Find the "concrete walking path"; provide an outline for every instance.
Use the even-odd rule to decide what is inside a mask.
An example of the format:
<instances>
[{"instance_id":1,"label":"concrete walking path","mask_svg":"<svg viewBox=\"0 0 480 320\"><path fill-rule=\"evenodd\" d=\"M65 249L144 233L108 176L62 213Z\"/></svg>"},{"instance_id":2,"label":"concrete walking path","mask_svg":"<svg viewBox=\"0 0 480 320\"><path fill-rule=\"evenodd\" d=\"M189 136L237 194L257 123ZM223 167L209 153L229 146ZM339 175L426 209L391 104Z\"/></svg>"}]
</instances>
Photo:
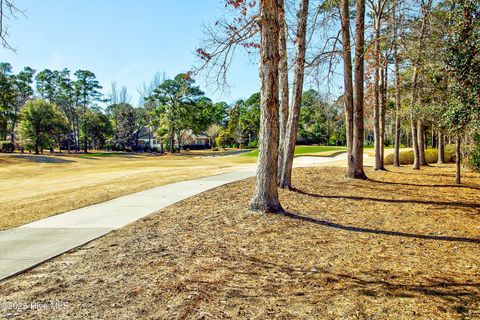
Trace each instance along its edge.
<instances>
[{"instance_id":1,"label":"concrete walking path","mask_svg":"<svg viewBox=\"0 0 480 320\"><path fill-rule=\"evenodd\" d=\"M0 280L7 278L32 268L44 262L65 252L85 244L110 232L142 218L163 208L200 193L229 183L255 176L256 166L245 166L242 170L203 178L170 184L124 196L105 202L70 211L43 219L12 229L0 231ZM304 167L342 160L346 160L346 154L340 154L334 157L296 157L294 167Z\"/></svg>"}]
</instances>

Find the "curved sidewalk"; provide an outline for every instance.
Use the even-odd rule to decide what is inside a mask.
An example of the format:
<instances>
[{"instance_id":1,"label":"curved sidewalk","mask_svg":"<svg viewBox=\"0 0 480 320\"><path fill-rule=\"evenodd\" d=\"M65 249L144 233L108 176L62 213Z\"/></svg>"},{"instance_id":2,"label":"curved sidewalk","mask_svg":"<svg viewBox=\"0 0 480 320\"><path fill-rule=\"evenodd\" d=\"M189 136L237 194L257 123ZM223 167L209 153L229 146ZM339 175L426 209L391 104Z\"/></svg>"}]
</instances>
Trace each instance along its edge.
<instances>
[{"instance_id":1,"label":"curved sidewalk","mask_svg":"<svg viewBox=\"0 0 480 320\"><path fill-rule=\"evenodd\" d=\"M0 232L0 280L7 278L32 268L63 253L87 243L110 232L142 218L163 208L200 193L226 184L254 176L256 166L245 166L243 170L170 184L121 197L105 202L70 211L33 222L20 227ZM295 158L294 167L300 167L317 165L346 159L346 155L342 154L333 157L301 157Z\"/></svg>"}]
</instances>

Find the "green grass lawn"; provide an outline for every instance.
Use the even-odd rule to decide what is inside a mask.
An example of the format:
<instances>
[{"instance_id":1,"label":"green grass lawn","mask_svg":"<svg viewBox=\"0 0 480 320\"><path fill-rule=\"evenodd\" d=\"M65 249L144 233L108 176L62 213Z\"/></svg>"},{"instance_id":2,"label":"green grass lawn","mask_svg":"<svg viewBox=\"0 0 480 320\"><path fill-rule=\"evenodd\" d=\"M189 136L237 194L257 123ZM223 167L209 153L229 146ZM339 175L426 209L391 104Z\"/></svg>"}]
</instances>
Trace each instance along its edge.
<instances>
[{"instance_id":1,"label":"green grass lawn","mask_svg":"<svg viewBox=\"0 0 480 320\"><path fill-rule=\"evenodd\" d=\"M374 145L364 145L364 149L374 149ZM383 148L388 149L392 149L395 147L392 145L388 145L390 146L386 146ZM405 148L405 146L401 145L401 148Z\"/></svg>"},{"instance_id":2,"label":"green grass lawn","mask_svg":"<svg viewBox=\"0 0 480 320\"><path fill-rule=\"evenodd\" d=\"M316 153L326 152L341 151L346 151L346 147L340 146L312 146L300 145L295 147L295 155L307 154ZM243 156L253 157L257 157L258 155L258 149L257 149L250 152L244 154Z\"/></svg>"},{"instance_id":3,"label":"green grass lawn","mask_svg":"<svg viewBox=\"0 0 480 320\"><path fill-rule=\"evenodd\" d=\"M93 153L80 154L78 157L82 158L95 157L121 157L130 156L134 155L126 152L95 152Z\"/></svg>"}]
</instances>

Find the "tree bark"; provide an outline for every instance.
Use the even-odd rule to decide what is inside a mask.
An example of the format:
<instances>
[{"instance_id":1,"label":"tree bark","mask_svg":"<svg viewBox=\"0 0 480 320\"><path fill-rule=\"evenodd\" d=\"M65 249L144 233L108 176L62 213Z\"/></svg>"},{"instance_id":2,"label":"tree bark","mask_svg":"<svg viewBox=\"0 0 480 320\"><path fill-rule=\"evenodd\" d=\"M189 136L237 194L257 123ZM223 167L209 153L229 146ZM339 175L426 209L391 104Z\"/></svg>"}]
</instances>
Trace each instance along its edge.
<instances>
[{"instance_id":1,"label":"tree bark","mask_svg":"<svg viewBox=\"0 0 480 320\"><path fill-rule=\"evenodd\" d=\"M425 154L425 128L422 120L417 120L417 136L418 140L419 156L420 165L422 166L426 166L428 165L426 161Z\"/></svg>"},{"instance_id":2,"label":"tree bark","mask_svg":"<svg viewBox=\"0 0 480 320\"><path fill-rule=\"evenodd\" d=\"M398 41L399 35L396 14L397 3L394 0L394 5L392 18L394 26L394 33L393 52L395 72L395 142L394 161L393 165L399 168L400 164L400 152L401 130L400 112L401 106L401 96L400 92L401 90L400 71L398 51Z\"/></svg>"},{"instance_id":3,"label":"tree bark","mask_svg":"<svg viewBox=\"0 0 480 320\"><path fill-rule=\"evenodd\" d=\"M346 123L347 154L348 173L353 169L353 159L352 155L353 141L353 107L354 109L353 92L352 67L351 54L350 31L350 23L349 0L341 0L339 8L340 9L342 40L342 50L344 73L344 99Z\"/></svg>"},{"instance_id":4,"label":"tree bark","mask_svg":"<svg viewBox=\"0 0 480 320\"><path fill-rule=\"evenodd\" d=\"M170 132L170 140L169 151L170 153L174 153L175 151L175 145L174 147L175 139L175 129L173 125L171 125Z\"/></svg>"},{"instance_id":5,"label":"tree bark","mask_svg":"<svg viewBox=\"0 0 480 320\"><path fill-rule=\"evenodd\" d=\"M287 33L285 17L285 5L284 0L278 0L279 39L279 90L280 94L279 115L279 149L278 154L279 178L280 180L280 173L284 164L284 150L286 143L286 135L289 107L289 95L288 72L288 68L287 43L286 39Z\"/></svg>"},{"instance_id":6,"label":"tree bark","mask_svg":"<svg viewBox=\"0 0 480 320\"><path fill-rule=\"evenodd\" d=\"M425 7L422 1L422 9L423 17L421 25L418 47L418 53L416 58L413 63L414 69L412 79L412 102L411 113L412 139L414 150L414 162L413 169L418 170L424 162L421 158L421 153L425 154L424 153L424 146L419 146L419 138L420 130L417 130L417 124L414 118L414 113L418 99L418 78L419 68L418 64L421 57L421 53L423 45L426 29L426 11L429 11L433 0L429 0Z\"/></svg>"},{"instance_id":7,"label":"tree bark","mask_svg":"<svg viewBox=\"0 0 480 320\"><path fill-rule=\"evenodd\" d=\"M6 119L3 122L2 126L2 130L3 134L2 140L7 140L8 127L8 123Z\"/></svg>"},{"instance_id":8,"label":"tree bark","mask_svg":"<svg viewBox=\"0 0 480 320\"><path fill-rule=\"evenodd\" d=\"M436 148L437 146L437 137L435 135L435 131L433 126L432 124L431 133L431 146L432 148Z\"/></svg>"},{"instance_id":9,"label":"tree bark","mask_svg":"<svg viewBox=\"0 0 480 320\"><path fill-rule=\"evenodd\" d=\"M35 130L35 154L39 155L39 133L38 126Z\"/></svg>"},{"instance_id":10,"label":"tree bark","mask_svg":"<svg viewBox=\"0 0 480 320\"><path fill-rule=\"evenodd\" d=\"M88 149L87 134L87 128L85 123L83 127L84 133L83 145L84 153L88 153Z\"/></svg>"},{"instance_id":11,"label":"tree bark","mask_svg":"<svg viewBox=\"0 0 480 320\"><path fill-rule=\"evenodd\" d=\"M386 114L387 96L388 82L387 84L388 78L388 60L385 56L384 64L382 70L382 77L381 82L382 84L381 89L382 89L381 93L380 116L380 161L382 170L385 170L384 165L384 161L385 139L385 122Z\"/></svg>"},{"instance_id":12,"label":"tree bark","mask_svg":"<svg viewBox=\"0 0 480 320\"><path fill-rule=\"evenodd\" d=\"M418 76L418 68L416 65L413 72L412 91L412 106L410 111L410 115L412 135L412 145L414 153L414 157L413 170L420 170L420 161L418 141L417 134L417 124L415 120L415 110L414 110L417 100L418 94L417 90Z\"/></svg>"},{"instance_id":13,"label":"tree bark","mask_svg":"<svg viewBox=\"0 0 480 320\"><path fill-rule=\"evenodd\" d=\"M461 146L461 138L460 134L457 134L456 141L456 184L461 184L461 154L460 150Z\"/></svg>"},{"instance_id":14,"label":"tree bark","mask_svg":"<svg viewBox=\"0 0 480 320\"><path fill-rule=\"evenodd\" d=\"M375 18L374 27L374 80L373 84L374 98L374 170L380 170L384 169L381 164L381 154L380 145L381 141L380 134L380 92L379 88L380 84L380 22L380 17L378 14Z\"/></svg>"},{"instance_id":15,"label":"tree bark","mask_svg":"<svg viewBox=\"0 0 480 320\"><path fill-rule=\"evenodd\" d=\"M279 106L278 89L279 44L278 37L279 30L278 11L278 0L262 0L259 5L260 7L260 33L261 37L260 56L261 105L260 124L259 154L255 188L253 196L249 204L249 209L265 213L284 211L279 202L277 186L279 124L278 119Z\"/></svg>"},{"instance_id":16,"label":"tree bark","mask_svg":"<svg viewBox=\"0 0 480 320\"><path fill-rule=\"evenodd\" d=\"M439 130L438 135L438 164L442 164L446 163L445 158L444 148L445 144L445 135L443 131L441 130Z\"/></svg>"},{"instance_id":17,"label":"tree bark","mask_svg":"<svg viewBox=\"0 0 480 320\"><path fill-rule=\"evenodd\" d=\"M364 131L364 44L364 35L365 27L364 23L365 19L365 0L357 0L356 5L356 30L355 37L356 39L354 73L355 71L354 88L354 109L353 120L354 124L353 129L352 160L352 168L350 168L347 176L356 179L368 179L363 168L363 153Z\"/></svg>"},{"instance_id":18,"label":"tree bark","mask_svg":"<svg viewBox=\"0 0 480 320\"><path fill-rule=\"evenodd\" d=\"M79 115L77 115L76 120L76 148L77 154L80 150L80 126Z\"/></svg>"},{"instance_id":19,"label":"tree bark","mask_svg":"<svg viewBox=\"0 0 480 320\"><path fill-rule=\"evenodd\" d=\"M15 129L17 121L17 112L15 109L15 113L12 120L10 138L11 142L14 143L15 141Z\"/></svg>"},{"instance_id":20,"label":"tree bark","mask_svg":"<svg viewBox=\"0 0 480 320\"><path fill-rule=\"evenodd\" d=\"M309 0L300 0L300 7L297 13L298 24L297 24L296 47L296 58L294 72L294 79L292 97L292 104L289 113L285 142L283 159L284 163L281 167L279 187L288 189L292 188L291 181L294 154L297 136L298 124L303 87L305 63L306 43L306 35Z\"/></svg>"}]
</instances>

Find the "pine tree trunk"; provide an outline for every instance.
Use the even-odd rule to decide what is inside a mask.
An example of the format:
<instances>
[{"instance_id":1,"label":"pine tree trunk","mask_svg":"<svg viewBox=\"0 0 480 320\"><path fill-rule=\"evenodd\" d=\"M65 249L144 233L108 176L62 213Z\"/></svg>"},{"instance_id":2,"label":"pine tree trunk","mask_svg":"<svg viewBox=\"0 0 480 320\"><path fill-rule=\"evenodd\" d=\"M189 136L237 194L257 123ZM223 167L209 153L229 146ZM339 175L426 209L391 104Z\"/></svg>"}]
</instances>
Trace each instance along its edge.
<instances>
[{"instance_id":1,"label":"pine tree trunk","mask_svg":"<svg viewBox=\"0 0 480 320\"><path fill-rule=\"evenodd\" d=\"M35 154L39 155L39 130L35 130Z\"/></svg>"},{"instance_id":2,"label":"pine tree trunk","mask_svg":"<svg viewBox=\"0 0 480 320\"><path fill-rule=\"evenodd\" d=\"M2 140L6 141L7 139L8 127L8 123L6 119L3 122L2 127L3 137L2 135Z\"/></svg>"},{"instance_id":3,"label":"pine tree trunk","mask_svg":"<svg viewBox=\"0 0 480 320\"><path fill-rule=\"evenodd\" d=\"M348 173L353 169L353 159L352 155L353 139L353 91L352 68L351 54L350 31L350 23L349 0L341 0L340 6L342 41L342 50L344 73L344 99L346 122L347 155Z\"/></svg>"},{"instance_id":4,"label":"pine tree trunk","mask_svg":"<svg viewBox=\"0 0 480 320\"><path fill-rule=\"evenodd\" d=\"M425 154L425 131L424 127L423 122L422 120L418 120L417 123L417 136L418 140L419 156L420 166L424 166L428 165L426 161Z\"/></svg>"},{"instance_id":5,"label":"pine tree trunk","mask_svg":"<svg viewBox=\"0 0 480 320\"><path fill-rule=\"evenodd\" d=\"M279 91L280 95L279 114L279 148L278 152L279 180L280 178L280 173L284 164L284 150L286 143L286 134L288 117L289 101L288 67L287 44L286 38L287 34L285 15L285 5L284 0L279 0L278 3L279 17L278 15L279 23Z\"/></svg>"},{"instance_id":6,"label":"pine tree trunk","mask_svg":"<svg viewBox=\"0 0 480 320\"><path fill-rule=\"evenodd\" d=\"M259 5L260 7L260 33L261 37L260 56L261 105L260 124L259 154L255 188L253 196L249 204L249 209L266 213L273 212L282 212L283 210L278 199L277 181L279 124L278 119L279 106L278 89L278 68L279 64L278 35L279 31L278 10L278 4L277 0L262 0Z\"/></svg>"},{"instance_id":7,"label":"pine tree trunk","mask_svg":"<svg viewBox=\"0 0 480 320\"><path fill-rule=\"evenodd\" d=\"M393 165L399 168L400 164L400 152L401 130L400 112L401 106L401 96L400 92L401 90L400 71L398 51L398 38L399 38L397 21L396 14L397 3L394 0L394 5L392 18L394 26L394 35L393 52L395 71L395 142L394 161Z\"/></svg>"},{"instance_id":8,"label":"pine tree trunk","mask_svg":"<svg viewBox=\"0 0 480 320\"><path fill-rule=\"evenodd\" d=\"M442 164L446 163L445 158L444 146L445 144L445 136L443 131L441 130L439 130L438 135L438 164Z\"/></svg>"},{"instance_id":9,"label":"pine tree trunk","mask_svg":"<svg viewBox=\"0 0 480 320\"><path fill-rule=\"evenodd\" d=\"M17 114L15 111L15 113L12 120L11 128L10 139L13 144L15 141L15 129L17 121Z\"/></svg>"},{"instance_id":10,"label":"pine tree trunk","mask_svg":"<svg viewBox=\"0 0 480 320\"><path fill-rule=\"evenodd\" d=\"M437 146L437 139L435 135L435 131L433 127L433 126L432 124L431 133L431 146L432 148L436 148Z\"/></svg>"},{"instance_id":11,"label":"pine tree trunk","mask_svg":"<svg viewBox=\"0 0 480 320\"><path fill-rule=\"evenodd\" d=\"M175 145L174 147L175 139L175 129L173 125L171 125L170 134L170 140L169 151L170 153L174 153L175 151Z\"/></svg>"},{"instance_id":12,"label":"pine tree trunk","mask_svg":"<svg viewBox=\"0 0 480 320\"><path fill-rule=\"evenodd\" d=\"M76 124L76 151L79 152L80 152L80 125L79 118L77 115Z\"/></svg>"},{"instance_id":13,"label":"pine tree trunk","mask_svg":"<svg viewBox=\"0 0 480 320\"><path fill-rule=\"evenodd\" d=\"M457 134L456 141L456 184L461 184L461 151L460 153L461 145L461 139L460 134Z\"/></svg>"},{"instance_id":14,"label":"pine tree trunk","mask_svg":"<svg viewBox=\"0 0 480 320\"><path fill-rule=\"evenodd\" d=\"M382 170L381 159L381 154L380 145L381 141L380 134L380 92L379 88L380 84L380 18L377 16L375 20L374 27L375 38L374 39L374 80L373 84L374 98L374 160L374 170Z\"/></svg>"},{"instance_id":15,"label":"pine tree trunk","mask_svg":"<svg viewBox=\"0 0 480 320\"><path fill-rule=\"evenodd\" d=\"M182 148L182 130L178 130L177 133L177 148L173 149L176 151L180 151Z\"/></svg>"},{"instance_id":16,"label":"pine tree trunk","mask_svg":"<svg viewBox=\"0 0 480 320\"><path fill-rule=\"evenodd\" d=\"M381 166L382 170L385 170L384 165L384 161L385 139L385 127L386 113L387 95L387 91L388 83L387 85L388 77L388 61L386 56L385 58L384 65L382 69L382 85L380 111L380 158Z\"/></svg>"},{"instance_id":17,"label":"pine tree trunk","mask_svg":"<svg viewBox=\"0 0 480 320\"><path fill-rule=\"evenodd\" d=\"M305 62L306 44L306 35L309 0L301 0L299 9L297 15L298 20L296 42L296 58L294 72L294 79L292 95L292 104L289 113L285 142L283 159L284 163L281 167L279 186L288 189L292 188L291 181L294 154L297 136L299 115L300 111L303 88Z\"/></svg>"},{"instance_id":18,"label":"pine tree trunk","mask_svg":"<svg viewBox=\"0 0 480 320\"><path fill-rule=\"evenodd\" d=\"M410 115L412 135L412 144L414 153L414 157L413 170L419 170L421 162L420 160L418 140L417 135L418 135L417 128L417 124L414 118L414 109L417 101L418 93L418 67L414 67L413 75L412 88L412 107L410 111Z\"/></svg>"},{"instance_id":19,"label":"pine tree trunk","mask_svg":"<svg viewBox=\"0 0 480 320\"><path fill-rule=\"evenodd\" d=\"M417 126L413 116L413 111L411 111L410 120L411 120L412 142L412 146L414 153L414 158L413 169L415 170L419 170L420 168L419 149L418 145L417 132Z\"/></svg>"},{"instance_id":20,"label":"pine tree trunk","mask_svg":"<svg viewBox=\"0 0 480 320\"><path fill-rule=\"evenodd\" d=\"M397 167L400 167L400 153L401 135L401 131L400 110L400 100L399 102L400 97L399 90L396 89L396 105L395 126L395 144L394 157L394 161L393 165Z\"/></svg>"},{"instance_id":21,"label":"pine tree trunk","mask_svg":"<svg viewBox=\"0 0 480 320\"><path fill-rule=\"evenodd\" d=\"M355 74L354 85L354 96L353 133L352 156L352 168L349 168L348 177L356 179L368 179L363 168L363 153L364 131L364 54L365 8L365 0L357 0L356 5L356 32L355 36L356 40L355 53L355 61L354 70Z\"/></svg>"},{"instance_id":22,"label":"pine tree trunk","mask_svg":"<svg viewBox=\"0 0 480 320\"><path fill-rule=\"evenodd\" d=\"M417 130L417 124L414 119L414 111L417 106L418 98L418 77L419 69L418 64L421 57L422 50L424 43L424 39L426 31L426 13L431 9L432 0L428 0L428 2L424 8L422 4L422 11L423 15L420 32L420 36L418 42L418 55L414 62L414 68L412 80L412 104L411 117L412 135L412 139L414 151L414 162L413 169L418 170L422 164L426 162L421 160L422 154L424 159L424 145L420 145L420 140L424 141L424 138L420 138L420 132L423 136L423 130ZM420 120L417 121L421 124Z\"/></svg>"},{"instance_id":23,"label":"pine tree trunk","mask_svg":"<svg viewBox=\"0 0 480 320\"><path fill-rule=\"evenodd\" d=\"M84 111L83 116L83 136L83 149L84 153L88 153L87 146L87 130L86 119L86 115Z\"/></svg>"}]
</instances>

